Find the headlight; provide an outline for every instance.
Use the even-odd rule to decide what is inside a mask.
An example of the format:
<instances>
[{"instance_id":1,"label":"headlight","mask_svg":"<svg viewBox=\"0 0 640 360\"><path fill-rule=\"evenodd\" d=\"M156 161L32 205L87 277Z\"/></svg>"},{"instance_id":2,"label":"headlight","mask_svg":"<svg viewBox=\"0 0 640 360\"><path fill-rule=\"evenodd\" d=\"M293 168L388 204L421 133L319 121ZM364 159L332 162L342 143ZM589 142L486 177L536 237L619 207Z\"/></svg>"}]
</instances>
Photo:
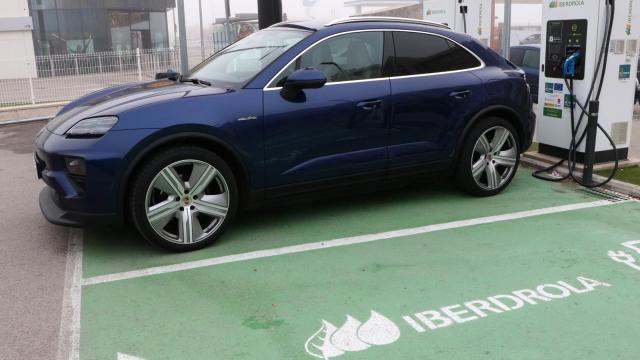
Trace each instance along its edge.
<instances>
[{"instance_id":1,"label":"headlight","mask_svg":"<svg viewBox=\"0 0 640 360\"><path fill-rule=\"evenodd\" d=\"M108 132L117 122L118 118L114 116L109 116L105 117L99 117L82 120L74 125L74 126L65 133L68 135L74 137L92 137L101 136Z\"/></svg>"}]
</instances>

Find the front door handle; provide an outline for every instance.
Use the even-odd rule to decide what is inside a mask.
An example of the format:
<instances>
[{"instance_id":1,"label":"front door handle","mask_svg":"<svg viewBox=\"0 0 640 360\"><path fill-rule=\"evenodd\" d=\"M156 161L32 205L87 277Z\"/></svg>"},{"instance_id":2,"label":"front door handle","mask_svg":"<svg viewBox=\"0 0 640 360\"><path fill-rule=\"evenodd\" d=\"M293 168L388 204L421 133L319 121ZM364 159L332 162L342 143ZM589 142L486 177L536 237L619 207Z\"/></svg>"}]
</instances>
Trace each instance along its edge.
<instances>
[{"instance_id":1,"label":"front door handle","mask_svg":"<svg viewBox=\"0 0 640 360\"><path fill-rule=\"evenodd\" d=\"M358 103L357 106L358 108L369 111L374 110L380 108L383 102L382 100L376 100L372 101L366 101Z\"/></svg>"},{"instance_id":2,"label":"front door handle","mask_svg":"<svg viewBox=\"0 0 640 360\"><path fill-rule=\"evenodd\" d=\"M457 99L465 99L471 95L473 93L469 90L463 90L459 91L455 91L449 94L450 97L453 97Z\"/></svg>"}]
</instances>

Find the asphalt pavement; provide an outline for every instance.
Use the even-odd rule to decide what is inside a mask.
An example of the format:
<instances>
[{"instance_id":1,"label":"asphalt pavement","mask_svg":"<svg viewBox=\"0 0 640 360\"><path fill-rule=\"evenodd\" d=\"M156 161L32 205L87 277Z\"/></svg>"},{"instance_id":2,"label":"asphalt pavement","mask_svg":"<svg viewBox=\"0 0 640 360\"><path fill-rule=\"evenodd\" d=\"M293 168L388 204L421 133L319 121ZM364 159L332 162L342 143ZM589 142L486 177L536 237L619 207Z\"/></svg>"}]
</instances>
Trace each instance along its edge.
<instances>
[{"instance_id":1,"label":"asphalt pavement","mask_svg":"<svg viewBox=\"0 0 640 360\"><path fill-rule=\"evenodd\" d=\"M58 340L64 284L67 242L69 230L49 224L41 215L38 206L38 194L43 185L41 181L37 180L33 164L33 140L37 131L42 127L44 123L33 123L26 125L0 127L0 202L3 204L0 219L0 325L0 359L55 359L58 346Z\"/></svg>"}]
</instances>

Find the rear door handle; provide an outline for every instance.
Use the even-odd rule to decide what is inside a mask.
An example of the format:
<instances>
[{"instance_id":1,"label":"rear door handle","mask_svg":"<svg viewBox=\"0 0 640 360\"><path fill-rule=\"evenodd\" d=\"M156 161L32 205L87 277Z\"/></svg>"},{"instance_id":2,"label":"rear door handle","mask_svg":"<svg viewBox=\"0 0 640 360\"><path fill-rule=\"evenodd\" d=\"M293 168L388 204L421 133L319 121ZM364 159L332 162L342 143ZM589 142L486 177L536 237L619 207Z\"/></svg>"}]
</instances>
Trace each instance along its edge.
<instances>
[{"instance_id":1,"label":"rear door handle","mask_svg":"<svg viewBox=\"0 0 640 360\"><path fill-rule=\"evenodd\" d=\"M450 93L449 96L458 99L464 99L470 96L473 93L469 90L462 90L460 91L455 91Z\"/></svg>"},{"instance_id":2,"label":"rear door handle","mask_svg":"<svg viewBox=\"0 0 640 360\"><path fill-rule=\"evenodd\" d=\"M376 100L372 101L366 101L358 103L357 106L358 108L369 111L374 110L380 108L383 102L382 100Z\"/></svg>"}]
</instances>

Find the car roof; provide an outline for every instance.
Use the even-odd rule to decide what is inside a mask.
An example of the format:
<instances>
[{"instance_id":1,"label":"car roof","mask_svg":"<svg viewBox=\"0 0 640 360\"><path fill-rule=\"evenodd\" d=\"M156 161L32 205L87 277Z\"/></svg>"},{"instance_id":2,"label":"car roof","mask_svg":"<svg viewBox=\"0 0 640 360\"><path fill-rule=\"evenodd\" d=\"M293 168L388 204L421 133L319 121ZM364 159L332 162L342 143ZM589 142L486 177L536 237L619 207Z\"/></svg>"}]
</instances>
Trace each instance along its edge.
<instances>
[{"instance_id":1,"label":"car roof","mask_svg":"<svg viewBox=\"0 0 640 360\"><path fill-rule=\"evenodd\" d=\"M421 25L431 27L451 30L447 25L440 23L408 18L389 17L377 16L356 16L335 20L328 23L324 23L317 21L286 21L272 25L271 27L286 27L302 29L313 31L319 31L319 30L337 25L348 24L362 24L381 23L403 25L411 24L412 25Z\"/></svg>"}]
</instances>

